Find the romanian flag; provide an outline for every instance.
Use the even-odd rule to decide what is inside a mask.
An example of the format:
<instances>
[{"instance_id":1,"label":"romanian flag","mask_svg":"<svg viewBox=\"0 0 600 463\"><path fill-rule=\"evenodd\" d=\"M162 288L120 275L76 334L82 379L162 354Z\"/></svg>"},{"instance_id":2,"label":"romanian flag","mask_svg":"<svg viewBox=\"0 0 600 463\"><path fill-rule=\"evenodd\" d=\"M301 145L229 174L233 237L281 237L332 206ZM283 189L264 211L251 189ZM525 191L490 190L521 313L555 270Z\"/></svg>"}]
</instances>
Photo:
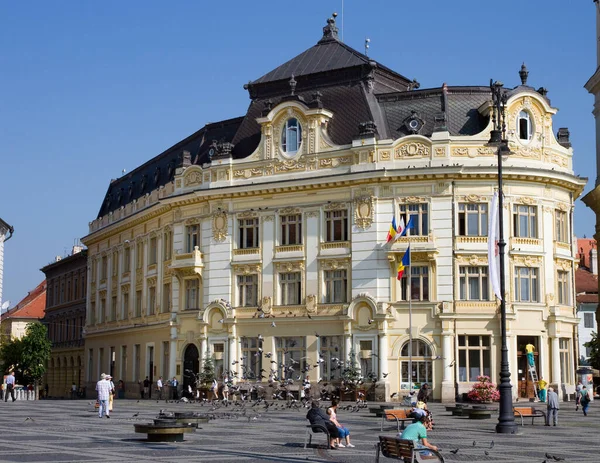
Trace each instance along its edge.
<instances>
[{"instance_id":1,"label":"romanian flag","mask_svg":"<svg viewBox=\"0 0 600 463\"><path fill-rule=\"evenodd\" d=\"M397 278L399 280L401 280L404 273L406 267L410 265L410 247L408 247L398 267L398 271Z\"/></svg>"},{"instance_id":2,"label":"romanian flag","mask_svg":"<svg viewBox=\"0 0 600 463\"><path fill-rule=\"evenodd\" d=\"M394 239L397 234L397 229L395 217L393 217L387 237L387 243L388 243Z\"/></svg>"}]
</instances>

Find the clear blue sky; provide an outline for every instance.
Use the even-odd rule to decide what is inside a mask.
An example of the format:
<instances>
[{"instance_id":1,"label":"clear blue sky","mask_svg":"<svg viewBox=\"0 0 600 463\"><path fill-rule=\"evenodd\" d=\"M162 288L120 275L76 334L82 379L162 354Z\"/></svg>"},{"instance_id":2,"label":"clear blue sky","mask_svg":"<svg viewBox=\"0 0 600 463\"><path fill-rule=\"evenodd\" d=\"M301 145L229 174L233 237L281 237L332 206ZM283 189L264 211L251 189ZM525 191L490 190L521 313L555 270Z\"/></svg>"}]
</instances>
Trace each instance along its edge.
<instances>
[{"instance_id":1,"label":"clear blue sky","mask_svg":"<svg viewBox=\"0 0 600 463\"><path fill-rule=\"evenodd\" d=\"M341 0L305 0L299 3L276 0L240 1L120 1L84 2L72 0L56 2L43 1L3 2L0 11L0 217L15 227L15 235L5 246L4 298L16 303L44 278L39 269L71 248L74 240L87 234L89 221L95 218L111 178L117 178L123 169L131 170L209 122L243 115L250 101L242 84L257 78L318 42L327 18L335 11L341 14ZM523 60L530 70L529 85L548 88L552 104L560 110L554 121L554 129L569 127L574 148L576 173L595 181L595 136L592 112L593 98L583 87L596 68L595 10L592 0L569 2L557 0L451 1L345 0L343 41L362 52L365 36L371 39L370 57L421 83L421 88L449 85L487 85L491 76L512 87L519 83L518 71ZM594 215L578 200L575 230L578 236L593 235Z\"/></svg>"}]
</instances>

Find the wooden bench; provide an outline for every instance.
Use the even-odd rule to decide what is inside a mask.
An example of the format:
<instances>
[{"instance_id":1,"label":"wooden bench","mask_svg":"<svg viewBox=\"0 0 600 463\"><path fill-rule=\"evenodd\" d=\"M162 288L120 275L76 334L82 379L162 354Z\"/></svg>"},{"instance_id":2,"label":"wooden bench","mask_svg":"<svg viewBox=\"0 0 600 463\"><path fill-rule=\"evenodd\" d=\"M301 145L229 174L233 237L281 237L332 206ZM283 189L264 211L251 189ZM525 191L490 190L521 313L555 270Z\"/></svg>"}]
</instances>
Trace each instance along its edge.
<instances>
[{"instance_id":1,"label":"wooden bench","mask_svg":"<svg viewBox=\"0 0 600 463\"><path fill-rule=\"evenodd\" d=\"M387 458L402 460L406 463L413 463L417 461L427 460L443 462L445 461L442 455L438 452L433 450L427 449L424 450L415 448L415 441L384 436L379 436L379 442L377 445L376 462L379 463L380 454ZM422 451L430 452L431 456L429 457L422 457L417 460L417 455Z\"/></svg>"},{"instance_id":2,"label":"wooden bench","mask_svg":"<svg viewBox=\"0 0 600 463\"><path fill-rule=\"evenodd\" d=\"M309 444L310 445L312 441L312 436L317 433L324 433L327 439L326 442L326 448L329 448L331 440L329 431L325 426L317 424L313 425L309 423L306 427L307 429L304 446L305 450Z\"/></svg>"},{"instance_id":3,"label":"wooden bench","mask_svg":"<svg viewBox=\"0 0 600 463\"><path fill-rule=\"evenodd\" d=\"M195 431L195 426L180 423L169 422L160 423L134 424L135 433L146 433L149 442L182 442L184 433L190 433Z\"/></svg>"},{"instance_id":4,"label":"wooden bench","mask_svg":"<svg viewBox=\"0 0 600 463\"><path fill-rule=\"evenodd\" d=\"M412 410L408 409L389 409L387 410L383 410L381 425L380 431L383 431L384 422L389 421L395 421L397 424L397 430L404 429L404 424L406 421L413 422L413 417L409 416ZM400 425L402 422L402 428Z\"/></svg>"},{"instance_id":5,"label":"wooden bench","mask_svg":"<svg viewBox=\"0 0 600 463\"><path fill-rule=\"evenodd\" d=\"M535 418L543 418L545 424L546 420L546 413L543 411L534 407L514 407L514 417L521 417L521 425L524 426L524 418L532 417L532 425L534 425Z\"/></svg>"}]
</instances>

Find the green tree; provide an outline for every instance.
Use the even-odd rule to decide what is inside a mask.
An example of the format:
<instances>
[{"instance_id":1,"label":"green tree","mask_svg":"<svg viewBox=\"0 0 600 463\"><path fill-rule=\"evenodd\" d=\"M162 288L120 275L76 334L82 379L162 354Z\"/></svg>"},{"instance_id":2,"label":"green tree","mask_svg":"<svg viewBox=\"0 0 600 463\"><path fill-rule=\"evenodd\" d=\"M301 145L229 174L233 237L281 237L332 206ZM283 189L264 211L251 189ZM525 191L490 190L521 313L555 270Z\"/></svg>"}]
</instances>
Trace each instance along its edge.
<instances>
[{"instance_id":1,"label":"green tree","mask_svg":"<svg viewBox=\"0 0 600 463\"><path fill-rule=\"evenodd\" d=\"M198 375L198 381L197 379L198 386L203 385L207 385L211 383L215 378L215 370L214 363L213 359L208 350L204 354L202 370Z\"/></svg>"},{"instance_id":2,"label":"green tree","mask_svg":"<svg viewBox=\"0 0 600 463\"><path fill-rule=\"evenodd\" d=\"M596 332L592 332L592 340L584 344L584 346L590 348L590 365L596 369L600 369L600 338Z\"/></svg>"},{"instance_id":3,"label":"green tree","mask_svg":"<svg viewBox=\"0 0 600 463\"><path fill-rule=\"evenodd\" d=\"M353 389L364 382L364 380L357 362L356 357L354 350L351 350L348 357L345 367L342 372L342 378L343 384Z\"/></svg>"},{"instance_id":4,"label":"green tree","mask_svg":"<svg viewBox=\"0 0 600 463\"><path fill-rule=\"evenodd\" d=\"M5 374L11 371L14 371L17 384L23 384L24 382L22 364L22 341L19 339L11 339L10 341L3 343L0 349L0 368Z\"/></svg>"}]
</instances>

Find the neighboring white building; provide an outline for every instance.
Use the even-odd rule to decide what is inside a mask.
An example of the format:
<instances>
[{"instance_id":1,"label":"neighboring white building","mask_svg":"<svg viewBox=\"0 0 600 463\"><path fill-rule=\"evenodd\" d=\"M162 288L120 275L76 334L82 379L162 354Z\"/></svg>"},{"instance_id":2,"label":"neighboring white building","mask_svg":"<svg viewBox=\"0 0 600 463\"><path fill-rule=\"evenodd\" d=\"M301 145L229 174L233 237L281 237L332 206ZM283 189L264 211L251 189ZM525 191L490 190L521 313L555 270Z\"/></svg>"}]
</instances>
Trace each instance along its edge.
<instances>
[{"instance_id":1,"label":"neighboring white building","mask_svg":"<svg viewBox=\"0 0 600 463\"><path fill-rule=\"evenodd\" d=\"M0 307L3 302L2 293L3 295L3 270L4 248L4 243L9 240L13 236L14 228L5 222L0 218Z\"/></svg>"}]
</instances>

